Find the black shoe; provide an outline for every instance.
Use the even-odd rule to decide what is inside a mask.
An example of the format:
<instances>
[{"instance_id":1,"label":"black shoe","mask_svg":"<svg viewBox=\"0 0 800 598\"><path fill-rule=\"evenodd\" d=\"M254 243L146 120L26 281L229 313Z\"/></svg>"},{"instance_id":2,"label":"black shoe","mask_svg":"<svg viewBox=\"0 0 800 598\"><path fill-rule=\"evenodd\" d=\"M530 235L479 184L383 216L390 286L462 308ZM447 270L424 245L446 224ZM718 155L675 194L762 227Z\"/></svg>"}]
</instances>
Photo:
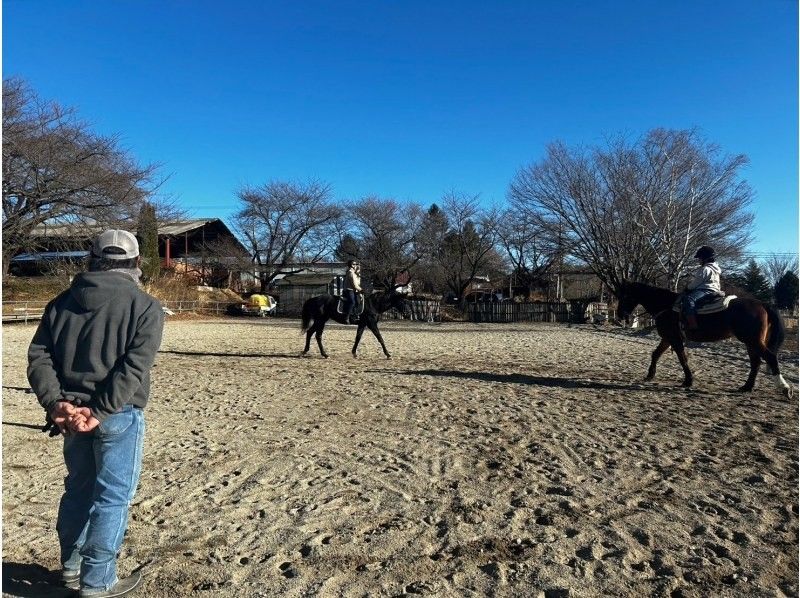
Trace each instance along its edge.
<instances>
[{"instance_id":1,"label":"black shoe","mask_svg":"<svg viewBox=\"0 0 800 598\"><path fill-rule=\"evenodd\" d=\"M121 580L119 580L111 589L98 591L91 588L82 588L79 595L82 598L113 598L125 595L135 590L138 586L141 580L141 575L138 571Z\"/></svg>"}]
</instances>

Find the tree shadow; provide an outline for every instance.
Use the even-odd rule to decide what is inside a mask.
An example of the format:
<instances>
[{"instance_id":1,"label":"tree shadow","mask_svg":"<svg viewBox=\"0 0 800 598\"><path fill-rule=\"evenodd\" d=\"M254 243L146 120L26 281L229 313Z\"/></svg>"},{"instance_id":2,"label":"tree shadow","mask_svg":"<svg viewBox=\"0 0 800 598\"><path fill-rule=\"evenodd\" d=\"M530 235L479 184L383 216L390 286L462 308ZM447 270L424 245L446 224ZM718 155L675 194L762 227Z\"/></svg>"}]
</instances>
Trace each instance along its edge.
<instances>
[{"instance_id":1,"label":"tree shadow","mask_svg":"<svg viewBox=\"0 0 800 598\"><path fill-rule=\"evenodd\" d=\"M259 359L268 358L297 359L301 357L300 353L294 354L282 354L246 353L231 353L209 352L184 351L170 350L159 350L158 354L169 354L182 356L205 357L219 357L226 358L230 357L237 358L257 358Z\"/></svg>"},{"instance_id":2,"label":"tree shadow","mask_svg":"<svg viewBox=\"0 0 800 598\"><path fill-rule=\"evenodd\" d=\"M2 563L2 591L4 595L19 597L51 597L72 595L71 591L61 586L60 571L52 571L42 566L37 564L6 562Z\"/></svg>"},{"instance_id":3,"label":"tree shadow","mask_svg":"<svg viewBox=\"0 0 800 598\"><path fill-rule=\"evenodd\" d=\"M485 372L468 372L453 370L438 370L429 369L421 370L392 371L393 374L445 377L479 380L485 382L494 382L529 385L569 389L576 388L614 390L630 390L632 385L592 381L557 377L537 376L522 374L500 374Z\"/></svg>"}]
</instances>

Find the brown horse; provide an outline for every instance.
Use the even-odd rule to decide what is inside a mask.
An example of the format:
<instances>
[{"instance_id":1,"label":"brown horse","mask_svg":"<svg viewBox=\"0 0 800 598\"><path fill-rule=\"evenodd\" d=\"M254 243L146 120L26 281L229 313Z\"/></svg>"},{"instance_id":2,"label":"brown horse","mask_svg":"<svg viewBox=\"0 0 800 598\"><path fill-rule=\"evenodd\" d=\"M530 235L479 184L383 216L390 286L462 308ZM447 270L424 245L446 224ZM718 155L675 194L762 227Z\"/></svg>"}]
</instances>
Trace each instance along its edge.
<instances>
[{"instance_id":1,"label":"brown horse","mask_svg":"<svg viewBox=\"0 0 800 598\"><path fill-rule=\"evenodd\" d=\"M347 324L344 314L338 311L339 297L331 295L323 295L309 298L304 304L302 310L302 331L306 333L306 341L302 355L305 356L309 353L311 337L315 336L321 355L325 358L329 358L322 344L322 336L326 322L330 319L342 324ZM376 291L364 297L364 310L359 319L355 340L352 350L353 357L357 357L357 349L365 328L369 328L379 342L387 359L391 357L378 328L378 315L394 307L403 314L405 307L405 296L393 289L387 292Z\"/></svg>"},{"instance_id":2,"label":"brown horse","mask_svg":"<svg viewBox=\"0 0 800 598\"><path fill-rule=\"evenodd\" d=\"M781 317L774 308L754 299L735 298L724 311L698 315L698 329L687 331L687 340L706 342L720 341L733 336L746 345L750 361L750 374L740 391L751 391L762 359L768 364L777 385L787 397L791 397L792 389L780 374L777 353L785 338L785 330ZM654 317L657 330L661 338L660 343L653 352L646 380L654 379L658 359L670 346L675 352L685 374L683 386L688 388L694 383L679 323L679 314L672 309L680 294L668 290L641 283L623 282L617 294L620 317L627 318L639 304Z\"/></svg>"}]
</instances>

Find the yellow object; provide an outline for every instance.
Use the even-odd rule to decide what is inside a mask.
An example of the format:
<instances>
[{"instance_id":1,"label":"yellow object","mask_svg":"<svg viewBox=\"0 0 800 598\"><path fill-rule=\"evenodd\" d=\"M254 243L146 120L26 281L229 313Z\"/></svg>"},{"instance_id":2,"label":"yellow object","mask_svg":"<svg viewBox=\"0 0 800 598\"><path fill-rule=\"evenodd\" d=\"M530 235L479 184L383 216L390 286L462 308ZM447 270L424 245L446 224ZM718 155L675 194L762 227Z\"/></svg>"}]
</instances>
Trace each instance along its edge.
<instances>
[{"instance_id":1,"label":"yellow object","mask_svg":"<svg viewBox=\"0 0 800 598\"><path fill-rule=\"evenodd\" d=\"M250 298L250 305L257 307L264 308L270 307L270 300L268 296L257 294L253 294Z\"/></svg>"}]
</instances>

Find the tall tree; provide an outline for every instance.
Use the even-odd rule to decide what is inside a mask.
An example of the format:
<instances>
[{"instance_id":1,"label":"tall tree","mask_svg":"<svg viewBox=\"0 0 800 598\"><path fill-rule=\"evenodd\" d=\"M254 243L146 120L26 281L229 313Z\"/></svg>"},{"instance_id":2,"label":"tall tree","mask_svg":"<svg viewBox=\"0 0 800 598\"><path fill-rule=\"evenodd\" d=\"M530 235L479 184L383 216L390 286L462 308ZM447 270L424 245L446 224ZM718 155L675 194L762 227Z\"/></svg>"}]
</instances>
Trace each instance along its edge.
<instances>
[{"instance_id":1,"label":"tall tree","mask_svg":"<svg viewBox=\"0 0 800 598\"><path fill-rule=\"evenodd\" d=\"M442 255L445 238L450 227L446 214L435 202L429 208L423 218L415 245L416 250L420 258L414 269L415 291L431 293L437 295L442 295L447 288L445 280L446 274L442 262Z\"/></svg>"},{"instance_id":2,"label":"tall tree","mask_svg":"<svg viewBox=\"0 0 800 598\"><path fill-rule=\"evenodd\" d=\"M75 110L44 101L21 79L12 78L3 80L3 136L2 140L3 196L3 275L7 274L11 257L20 251L37 249L37 237L32 234L39 224L66 224L74 229L86 222L117 225L135 221L141 204L157 187L155 165L140 166L120 144L118 137L95 134L86 122L79 119Z\"/></svg>"},{"instance_id":3,"label":"tall tree","mask_svg":"<svg viewBox=\"0 0 800 598\"><path fill-rule=\"evenodd\" d=\"M361 251L360 258L364 275L375 286L389 288L396 284L401 274L409 273L421 257L415 246L424 216L424 210L416 203L401 203L395 200L369 196L348 205L348 211L350 220L349 227Z\"/></svg>"},{"instance_id":4,"label":"tall tree","mask_svg":"<svg viewBox=\"0 0 800 598\"><path fill-rule=\"evenodd\" d=\"M797 307L798 303L798 277L793 271L787 271L778 281L774 288L774 297L775 305L780 309L793 309Z\"/></svg>"},{"instance_id":5,"label":"tall tree","mask_svg":"<svg viewBox=\"0 0 800 598\"><path fill-rule=\"evenodd\" d=\"M529 295L535 288L546 286L551 267L560 257L558 244L548 232L546 225L536 214L520 213L512 209L506 209L500 215L496 224L498 244L503 249L509 263L516 286L526 286Z\"/></svg>"},{"instance_id":6,"label":"tall tree","mask_svg":"<svg viewBox=\"0 0 800 598\"><path fill-rule=\"evenodd\" d=\"M438 254L438 260L444 274L447 288L456 296L464 300L465 294L478 275L486 275L492 278L502 266L502 261L495 248L497 215L493 209L486 210L480 206L479 197L461 193L449 192L442 198L443 210L449 226Z\"/></svg>"},{"instance_id":7,"label":"tall tree","mask_svg":"<svg viewBox=\"0 0 800 598\"><path fill-rule=\"evenodd\" d=\"M267 286L278 274L296 272L298 262L313 262L333 254L338 224L343 210L333 202L330 184L312 180L307 182L271 181L259 187L243 186L237 193L241 207L234 219L234 226L250 251L259 274L262 292L266 291Z\"/></svg>"},{"instance_id":8,"label":"tall tree","mask_svg":"<svg viewBox=\"0 0 800 598\"><path fill-rule=\"evenodd\" d=\"M655 129L632 144L624 139L612 139L604 147L571 149L561 143L550 144L543 160L518 171L510 186L509 195L512 207L524 217L543 220L553 242L593 270L604 282L615 289L626 279L661 282L676 287L681 276L693 266L692 257L699 244L711 244L722 254L736 254L749 238L752 216L747 210L752 194L748 185L738 177L746 161L744 156L724 157L716 147L704 141L694 132Z\"/></svg>"},{"instance_id":9,"label":"tall tree","mask_svg":"<svg viewBox=\"0 0 800 598\"><path fill-rule=\"evenodd\" d=\"M755 260L751 259L742 271L734 274L731 278L731 282L740 290L763 302L768 302L772 301L772 289L766 277L762 272L758 264Z\"/></svg>"},{"instance_id":10,"label":"tall tree","mask_svg":"<svg viewBox=\"0 0 800 598\"><path fill-rule=\"evenodd\" d=\"M790 272L796 275L799 273L798 268L798 255L791 255L772 253L762 262L762 270L769 281L773 286L777 284L779 280L783 278L786 273Z\"/></svg>"},{"instance_id":11,"label":"tall tree","mask_svg":"<svg viewBox=\"0 0 800 598\"><path fill-rule=\"evenodd\" d=\"M344 233L338 245L335 250L334 255L337 260L345 262L359 259L361 251L357 240L350 233Z\"/></svg>"},{"instance_id":12,"label":"tall tree","mask_svg":"<svg viewBox=\"0 0 800 598\"><path fill-rule=\"evenodd\" d=\"M141 264L141 268L144 278L148 280L156 279L159 275L161 266L158 245L158 224L155 207L148 202L144 202L141 208L138 220L137 230L137 234L140 245Z\"/></svg>"},{"instance_id":13,"label":"tall tree","mask_svg":"<svg viewBox=\"0 0 800 598\"><path fill-rule=\"evenodd\" d=\"M711 243L720 255L734 255L749 242L753 215L745 210L751 201L752 191L748 184L738 177L749 161L745 155L723 156L719 147L701 138L696 131L655 129L649 132L631 153L619 142L618 149L605 158L613 160L622 157L626 161L611 168L618 181L619 192L631 192L639 203L635 222L652 246L660 274L672 288L677 288L680 278L694 267L693 256L698 246Z\"/></svg>"}]
</instances>

